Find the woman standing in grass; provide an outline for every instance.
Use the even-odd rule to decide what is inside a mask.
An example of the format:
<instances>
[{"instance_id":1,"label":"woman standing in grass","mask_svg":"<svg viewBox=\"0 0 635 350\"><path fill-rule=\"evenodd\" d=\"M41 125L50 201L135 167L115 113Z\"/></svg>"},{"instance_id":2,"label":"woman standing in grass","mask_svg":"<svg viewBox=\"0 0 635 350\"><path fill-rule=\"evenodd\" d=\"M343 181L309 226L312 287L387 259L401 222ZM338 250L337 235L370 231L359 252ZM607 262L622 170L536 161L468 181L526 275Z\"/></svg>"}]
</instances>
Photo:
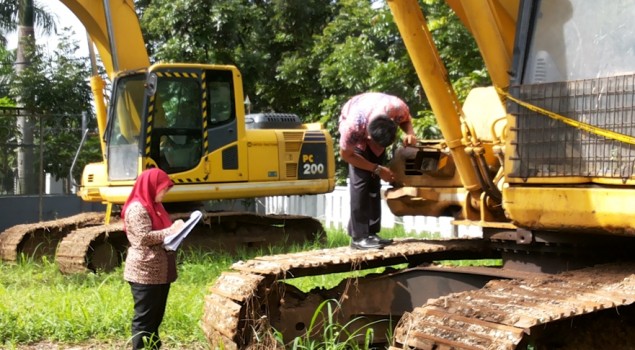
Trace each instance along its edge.
<instances>
[{"instance_id":1,"label":"woman standing in grass","mask_svg":"<svg viewBox=\"0 0 635 350\"><path fill-rule=\"evenodd\" d=\"M124 279L129 282L134 300L134 316L132 320L132 341L133 349L142 349L146 348L157 349L161 346L158 329L162 321L170 288L170 284L176 280L176 262L174 254L163 249L163 241L166 236L179 231L183 226L183 220L172 222L162 203L163 197L174 184L165 172L155 167L142 172L135 182L131 193L123 207L122 212L127 237L130 243L128 250L124 271Z\"/></svg>"}]
</instances>

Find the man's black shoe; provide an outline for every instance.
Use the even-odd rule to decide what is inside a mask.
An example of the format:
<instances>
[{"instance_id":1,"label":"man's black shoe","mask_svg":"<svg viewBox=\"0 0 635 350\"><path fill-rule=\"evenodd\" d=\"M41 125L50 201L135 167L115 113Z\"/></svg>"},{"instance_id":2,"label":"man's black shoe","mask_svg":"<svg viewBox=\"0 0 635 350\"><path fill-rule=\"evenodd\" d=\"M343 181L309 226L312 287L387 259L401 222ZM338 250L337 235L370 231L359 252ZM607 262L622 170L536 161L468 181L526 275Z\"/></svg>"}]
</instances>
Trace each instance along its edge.
<instances>
[{"instance_id":1,"label":"man's black shoe","mask_svg":"<svg viewBox=\"0 0 635 350\"><path fill-rule=\"evenodd\" d=\"M358 239L356 240L352 240L351 244L351 248L360 250L375 249L381 249L385 246L375 241L369 237L369 238Z\"/></svg>"},{"instance_id":2,"label":"man's black shoe","mask_svg":"<svg viewBox=\"0 0 635 350\"><path fill-rule=\"evenodd\" d=\"M385 246L393 243L393 239L386 239L382 238L376 234L371 234L370 236L369 234L369 239L377 243Z\"/></svg>"}]
</instances>

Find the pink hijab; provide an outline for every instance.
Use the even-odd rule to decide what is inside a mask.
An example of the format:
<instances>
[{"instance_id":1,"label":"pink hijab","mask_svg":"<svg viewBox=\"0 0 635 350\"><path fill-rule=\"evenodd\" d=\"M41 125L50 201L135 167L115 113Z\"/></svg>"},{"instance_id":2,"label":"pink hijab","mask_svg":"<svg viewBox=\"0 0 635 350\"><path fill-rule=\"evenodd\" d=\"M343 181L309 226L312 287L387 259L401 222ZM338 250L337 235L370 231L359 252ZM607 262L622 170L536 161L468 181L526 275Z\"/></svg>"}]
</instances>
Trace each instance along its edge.
<instances>
[{"instance_id":1,"label":"pink hijab","mask_svg":"<svg viewBox=\"0 0 635 350\"><path fill-rule=\"evenodd\" d=\"M172 222L162 203L155 202L156 195L162 190L173 186L173 182L164 171L157 168L151 168L142 172L137 179L134 185L131 193L124 205L122 209L121 217L123 219L129 204L135 201L140 202L147 211L152 221L152 230L160 230L171 226Z\"/></svg>"}]
</instances>

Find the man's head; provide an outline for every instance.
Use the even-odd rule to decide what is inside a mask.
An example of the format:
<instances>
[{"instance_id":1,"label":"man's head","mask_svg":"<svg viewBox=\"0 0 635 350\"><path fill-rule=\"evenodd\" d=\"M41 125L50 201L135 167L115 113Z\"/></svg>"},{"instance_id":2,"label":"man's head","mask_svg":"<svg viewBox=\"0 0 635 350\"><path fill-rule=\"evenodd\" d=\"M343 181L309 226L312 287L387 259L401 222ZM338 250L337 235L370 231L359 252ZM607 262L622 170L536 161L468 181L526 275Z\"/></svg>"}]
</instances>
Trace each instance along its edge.
<instances>
[{"instance_id":1,"label":"man's head","mask_svg":"<svg viewBox=\"0 0 635 350\"><path fill-rule=\"evenodd\" d=\"M395 122L386 115L381 115L372 119L368 126L368 133L371 139L376 143L383 147L387 147L393 143L395 139L397 130L397 126Z\"/></svg>"}]
</instances>

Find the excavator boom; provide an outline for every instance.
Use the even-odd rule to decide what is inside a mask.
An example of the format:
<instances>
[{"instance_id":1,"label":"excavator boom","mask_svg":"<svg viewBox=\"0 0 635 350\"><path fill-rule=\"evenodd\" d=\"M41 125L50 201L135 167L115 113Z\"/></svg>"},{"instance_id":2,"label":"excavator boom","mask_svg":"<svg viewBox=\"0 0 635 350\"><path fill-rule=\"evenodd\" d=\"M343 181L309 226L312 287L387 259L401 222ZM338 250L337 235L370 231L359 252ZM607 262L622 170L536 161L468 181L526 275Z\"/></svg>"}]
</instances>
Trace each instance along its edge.
<instances>
[{"instance_id":1,"label":"excavator boom","mask_svg":"<svg viewBox=\"0 0 635 350\"><path fill-rule=\"evenodd\" d=\"M92 41L97 48L101 60L106 70L108 77L113 81L117 72L147 68L150 64L134 4L132 0L111 1L107 0L59 0L77 16L84 26Z\"/></svg>"}]
</instances>

